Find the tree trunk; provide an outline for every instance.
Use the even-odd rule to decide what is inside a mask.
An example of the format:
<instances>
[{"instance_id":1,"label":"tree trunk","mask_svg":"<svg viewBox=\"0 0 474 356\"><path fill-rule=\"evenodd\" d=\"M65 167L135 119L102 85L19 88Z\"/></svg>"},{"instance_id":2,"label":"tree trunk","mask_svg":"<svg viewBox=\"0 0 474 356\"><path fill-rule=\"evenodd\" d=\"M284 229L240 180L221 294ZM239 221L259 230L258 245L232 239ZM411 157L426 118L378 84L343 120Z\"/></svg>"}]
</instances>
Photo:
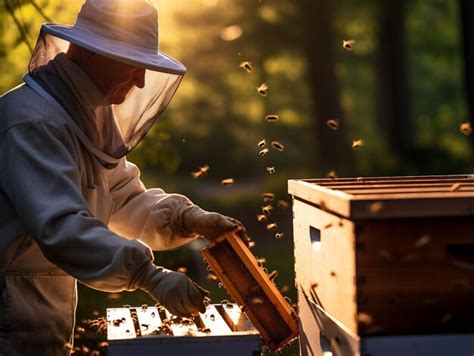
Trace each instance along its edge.
<instances>
[{"instance_id":1,"label":"tree trunk","mask_svg":"<svg viewBox=\"0 0 474 356\"><path fill-rule=\"evenodd\" d=\"M389 0L381 2L379 13L378 47L378 57L377 74L378 82L377 115L379 126L383 136L388 144L390 151L403 158L409 158L409 154L413 146L413 130L408 80L407 75L405 32L405 0Z\"/></svg>"},{"instance_id":2,"label":"tree trunk","mask_svg":"<svg viewBox=\"0 0 474 356\"><path fill-rule=\"evenodd\" d=\"M337 174L344 174L348 169L347 163L351 154L351 142L347 141L346 133L347 129L344 124L343 115L339 100L340 89L335 71L335 58L334 51L335 45L332 26L334 15L334 0L301 0L300 4L305 38L304 44L309 66L309 82L311 86L315 119L314 124L316 153L318 159L316 171L325 173L331 170L335 170ZM338 130L331 130L326 123L328 119L338 119L340 123Z\"/></svg>"},{"instance_id":3,"label":"tree trunk","mask_svg":"<svg viewBox=\"0 0 474 356\"><path fill-rule=\"evenodd\" d=\"M461 25L464 59L465 88L466 92L468 108L468 112L471 123L473 123L474 117L474 2L471 0L460 0L459 4L461 20ZM471 148L474 149L474 135L470 135Z\"/></svg>"}]
</instances>

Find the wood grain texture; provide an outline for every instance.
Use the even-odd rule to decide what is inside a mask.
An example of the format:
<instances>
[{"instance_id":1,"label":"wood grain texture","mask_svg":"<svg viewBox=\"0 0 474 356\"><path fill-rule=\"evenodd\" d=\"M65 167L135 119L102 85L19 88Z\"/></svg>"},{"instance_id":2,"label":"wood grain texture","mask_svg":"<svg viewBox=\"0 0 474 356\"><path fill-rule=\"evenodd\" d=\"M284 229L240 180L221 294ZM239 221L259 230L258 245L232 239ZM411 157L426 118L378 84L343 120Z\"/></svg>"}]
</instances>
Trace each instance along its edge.
<instances>
[{"instance_id":1,"label":"wood grain texture","mask_svg":"<svg viewBox=\"0 0 474 356\"><path fill-rule=\"evenodd\" d=\"M230 294L243 309L260 333L267 347L273 350L277 350L298 336L298 326L296 314L264 271L248 248L235 233L227 233L217 239L201 251L202 256Z\"/></svg>"}]
</instances>

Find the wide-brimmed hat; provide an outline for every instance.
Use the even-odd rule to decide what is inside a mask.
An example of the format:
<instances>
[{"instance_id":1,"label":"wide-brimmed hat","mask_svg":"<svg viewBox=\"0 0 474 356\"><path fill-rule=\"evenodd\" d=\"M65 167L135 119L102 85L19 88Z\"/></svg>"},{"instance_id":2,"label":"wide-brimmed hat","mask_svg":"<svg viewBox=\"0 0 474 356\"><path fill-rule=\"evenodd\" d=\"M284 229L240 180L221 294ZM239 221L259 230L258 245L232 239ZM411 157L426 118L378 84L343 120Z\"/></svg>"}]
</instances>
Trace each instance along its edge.
<instances>
[{"instance_id":1,"label":"wide-brimmed hat","mask_svg":"<svg viewBox=\"0 0 474 356\"><path fill-rule=\"evenodd\" d=\"M159 51L158 16L156 8L145 0L86 0L81 9L74 25L43 24L42 31L75 44L98 54L135 66L172 74L183 74L187 71L183 64Z\"/></svg>"}]
</instances>

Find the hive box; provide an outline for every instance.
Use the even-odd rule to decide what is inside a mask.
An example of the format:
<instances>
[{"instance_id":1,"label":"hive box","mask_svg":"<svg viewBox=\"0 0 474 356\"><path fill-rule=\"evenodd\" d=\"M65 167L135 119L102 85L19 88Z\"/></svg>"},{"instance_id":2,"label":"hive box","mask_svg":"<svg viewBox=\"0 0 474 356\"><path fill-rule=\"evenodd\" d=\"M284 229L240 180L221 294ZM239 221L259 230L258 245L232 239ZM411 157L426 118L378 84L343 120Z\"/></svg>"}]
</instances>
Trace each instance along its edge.
<instances>
[{"instance_id":1,"label":"hive box","mask_svg":"<svg viewBox=\"0 0 474 356\"><path fill-rule=\"evenodd\" d=\"M288 181L288 189L293 198L293 205L296 284L299 290L300 334L307 334L301 341L303 348L315 342L321 347L318 332L324 331L316 312L308 310L310 304L317 305L341 326L350 339L358 343L359 337L378 336L442 334L468 334L474 332L474 176L466 175L446 176L396 177L295 180Z\"/></svg>"},{"instance_id":2,"label":"hive box","mask_svg":"<svg viewBox=\"0 0 474 356\"><path fill-rule=\"evenodd\" d=\"M216 356L220 355L233 356L251 356L259 354L262 347L259 333L248 318L236 304L227 302L222 304L212 304L208 305L205 312L191 318L181 318L171 315L164 307L139 307L107 308L107 336L109 344L108 351L108 356L136 355L145 356L157 355L178 356L190 354L198 356Z\"/></svg>"}]
</instances>

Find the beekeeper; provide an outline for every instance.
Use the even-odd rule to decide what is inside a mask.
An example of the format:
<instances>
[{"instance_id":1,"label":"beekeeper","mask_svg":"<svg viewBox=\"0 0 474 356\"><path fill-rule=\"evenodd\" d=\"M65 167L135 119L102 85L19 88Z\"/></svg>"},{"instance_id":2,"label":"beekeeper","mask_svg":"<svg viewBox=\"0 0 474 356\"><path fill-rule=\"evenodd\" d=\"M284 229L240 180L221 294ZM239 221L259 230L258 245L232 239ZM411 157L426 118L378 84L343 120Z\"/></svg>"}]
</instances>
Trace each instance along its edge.
<instances>
[{"instance_id":1,"label":"beekeeper","mask_svg":"<svg viewBox=\"0 0 474 356\"><path fill-rule=\"evenodd\" d=\"M82 6L74 26L44 24L22 85L5 94L0 101L0 355L58 355L66 353L64 344L72 341L76 300L76 279L93 288L110 292L144 290L171 312L178 315L189 315L204 310L205 291L183 274L154 265L152 250L163 250L184 245L200 235L210 240L231 229L240 229L244 239L245 232L238 221L219 214L202 210L183 195L166 193L160 189L146 189L140 180L138 168L124 158L136 146L159 117L172 98L186 70L182 64L159 51L157 10L145 0L87 0Z\"/></svg>"}]
</instances>

